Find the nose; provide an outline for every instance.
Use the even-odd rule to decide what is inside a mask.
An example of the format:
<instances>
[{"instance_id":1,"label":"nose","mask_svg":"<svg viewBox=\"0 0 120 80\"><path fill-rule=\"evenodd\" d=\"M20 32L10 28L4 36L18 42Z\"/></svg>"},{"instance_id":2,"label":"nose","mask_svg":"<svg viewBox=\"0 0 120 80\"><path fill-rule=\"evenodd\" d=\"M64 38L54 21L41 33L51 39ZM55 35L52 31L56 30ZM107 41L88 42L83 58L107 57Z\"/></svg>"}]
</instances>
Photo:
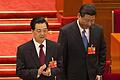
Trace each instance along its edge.
<instances>
[{"instance_id":1,"label":"nose","mask_svg":"<svg viewBox=\"0 0 120 80\"><path fill-rule=\"evenodd\" d=\"M40 38L44 38L45 33L42 31L41 31L39 35Z\"/></svg>"},{"instance_id":2,"label":"nose","mask_svg":"<svg viewBox=\"0 0 120 80\"><path fill-rule=\"evenodd\" d=\"M44 33L43 29L41 32L41 35L45 34Z\"/></svg>"},{"instance_id":3,"label":"nose","mask_svg":"<svg viewBox=\"0 0 120 80\"><path fill-rule=\"evenodd\" d=\"M88 26L90 26L96 22L93 20L87 22Z\"/></svg>"},{"instance_id":4,"label":"nose","mask_svg":"<svg viewBox=\"0 0 120 80\"><path fill-rule=\"evenodd\" d=\"M90 22L88 22L88 26L91 26L93 24Z\"/></svg>"}]
</instances>

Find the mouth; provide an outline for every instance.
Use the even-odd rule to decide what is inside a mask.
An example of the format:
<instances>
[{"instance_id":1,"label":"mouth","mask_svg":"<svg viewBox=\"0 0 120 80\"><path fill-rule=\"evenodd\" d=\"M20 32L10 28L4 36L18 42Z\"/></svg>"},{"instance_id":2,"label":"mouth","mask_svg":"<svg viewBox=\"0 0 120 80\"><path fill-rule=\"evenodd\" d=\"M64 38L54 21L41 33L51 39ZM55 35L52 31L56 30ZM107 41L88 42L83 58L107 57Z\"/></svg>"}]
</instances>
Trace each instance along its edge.
<instances>
[{"instance_id":1,"label":"mouth","mask_svg":"<svg viewBox=\"0 0 120 80\"><path fill-rule=\"evenodd\" d=\"M44 38L44 36L42 35L38 36L41 38Z\"/></svg>"}]
</instances>

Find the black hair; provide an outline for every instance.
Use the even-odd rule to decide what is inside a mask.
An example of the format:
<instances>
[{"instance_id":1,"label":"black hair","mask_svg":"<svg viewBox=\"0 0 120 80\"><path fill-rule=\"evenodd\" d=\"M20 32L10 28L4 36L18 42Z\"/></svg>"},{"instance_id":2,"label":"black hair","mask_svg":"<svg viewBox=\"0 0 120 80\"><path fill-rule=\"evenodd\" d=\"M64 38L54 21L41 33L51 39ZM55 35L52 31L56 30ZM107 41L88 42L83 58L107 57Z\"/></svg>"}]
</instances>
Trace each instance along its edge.
<instances>
[{"instance_id":1,"label":"black hair","mask_svg":"<svg viewBox=\"0 0 120 80\"><path fill-rule=\"evenodd\" d=\"M35 30L35 25L38 23L45 23L47 26L48 29L48 23L45 19L44 17L34 17L31 21L30 25L32 30Z\"/></svg>"},{"instance_id":2,"label":"black hair","mask_svg":"<svg viewBox=\"0 0 120 80\"><path fill-rule=\"evenodd\" d=\"M85 4L83 5L82 5L79 11L79 12L81 16L81 17L85 16L85 14L89 15L93 16L91 15L96 15L96 7L94 5L90 4Z\"/></svg>"}]
</instances>

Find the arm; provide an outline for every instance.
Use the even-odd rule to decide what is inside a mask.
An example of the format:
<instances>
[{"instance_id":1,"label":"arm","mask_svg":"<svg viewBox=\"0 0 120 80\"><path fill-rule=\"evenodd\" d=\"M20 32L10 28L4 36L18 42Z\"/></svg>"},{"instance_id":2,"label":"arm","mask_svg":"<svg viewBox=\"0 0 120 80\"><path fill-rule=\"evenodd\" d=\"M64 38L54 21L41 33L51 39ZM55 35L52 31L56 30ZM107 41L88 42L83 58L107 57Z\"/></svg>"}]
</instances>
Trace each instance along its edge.
<instances>
[{"instance_id":1,"label":"arm","mask_svg":"<svg viewBox=\"0 0 120 80\"><path fill-rule=\"evenodd\" d=\"M38 73L38 69L34 69L33 67L33 69L29 68L26 66L27 64L24 58L25 57L24 53L24 49L23 49L19 47L18 47L17 51L17 55L16 66L17 64L16 68L16 72L17 76L23 79L27 80L36 79L39 72ZM31 64L32 64L32 63L31 62Z\"/></svg>"},{"instance_id":2,"label":"arm","mask_svg":"<svg viewBox=\"0 0 120 80\"><path fill-rule=\"evenodd\" d=\"M106 61L106 45L103 32L102 30L100 38L100 42L99 46L100 44L99 49L99 55L98 53L99 57L98 55L99 60L98 65L98 75L102 75L103 74Z\"/></svg>"},{"instance_id":3,"label":"arm","mask_svg":"<svg viewBox=\"0 0 120 80\"><path fill-rule=\"evenodd\" d=\"M67 60L66 62L67 58L67 40L64 32L61 28L59 35L58 42L58 52L57 57L58 61L57 59L58 63L58 66L61 72L63 80L66 79L67 79L67 68L66 70L67 66Z\"/></svg>"}]
</instances>

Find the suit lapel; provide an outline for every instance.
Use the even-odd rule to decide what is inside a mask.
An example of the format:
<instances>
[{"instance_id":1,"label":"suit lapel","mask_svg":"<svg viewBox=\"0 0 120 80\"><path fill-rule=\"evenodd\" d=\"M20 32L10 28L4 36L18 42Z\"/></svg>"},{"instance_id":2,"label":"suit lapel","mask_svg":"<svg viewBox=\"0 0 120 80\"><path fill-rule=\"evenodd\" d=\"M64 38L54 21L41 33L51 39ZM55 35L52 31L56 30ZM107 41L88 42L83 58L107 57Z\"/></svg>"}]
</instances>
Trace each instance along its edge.
<instances>
[{"instance_id":1,"label":"suit lapel","mask_svg":"<svg viewBox=\"0 0 120 80\"><path fill-rule=\"evenodd\" d=\"M73 28L74 32L76 37L79 42L82 40L79 27L78 26L76 21L75 24Z\"/></svg>"},{"instance_id":2,"label":"suit lapel","mask_svg":"<svg viewBox=\"0 0 120 80\"><path fill-rule=\"evenodd\" d=\"M33 40L31 40L31 48L30 46L31 54L32 58L33 56L34 61L38 68L40 65L37 53ZM51 49L52 48L50 44L50 41L48 40L46 40L46 53L45 60L46 58L45 64L48 65L49 61L51 61L52 56Z\"/></svg>"},{"instance_id":3,"label":"suit lapel","mask_svg":"<svg viewBox=\"0 0 120 80\"><path fill-rule=\"evenodd\" d=\"M76 38L77 41L75 41L80 43L78 43L79 45L81 50L84 51L85 51L84 44L82 40L82 35L81 37L79 26L78 27L77 22L76 20L75 24L74 28L73 26L74 30L73 28ZM81 46L82 46L82 47L81 48Z\"/></svg>"},{"instance_id":4,"label":"suit lapel","mask_svg":"<svg viewBox=\"0 0 120 80\"><path fill-rule=\"evenodd\" d=\"M31 51L31 55L34 61L38 68L40 65L37 53L33 40L31 40L31 44L30 49Z\"/></svg>"},{"instance_id":5,"label":"suit lapel","mask_svg":"<svg viewBox=\"0 0 120 80\"><path fill-rule=\"evenodd\" d=\"M46 62L47 66L50 60L51 61L52 54L51 53L51 48L52 48L50 44L50 41L48 40L46 40Z\"/></svg>"},{"instance_id":6,"label":"suit lapel","mask_svg":"<svg viewBox=\"0 0 120 80\"><path fill-rule=\"evenodd\" d=\"M91 45L95 46L95 38L94 40L95 36L94 34L95 34L94 30L94 26L92 27L90 27L90 31L89 42L88 46L91 47Z\"/></svg>"},{"instance_id":7,"label":"suit lapel","mask_svg":"<svg viewBox=\"0 0 120 80\"><path fill-rule=\"evenodd\" d=\"M80 43L77 43L81 45L79 46L82 46L81 50L84 51L85 51L84 44L82 40L82 35L81 37L79 26L78 28L77 22L74 22L75 26L74 24L73 30L76 37L75 37L77 41L75 41ZM91 45L95 46L95 33L96 35L94 28L96 26L92 25L89 29L89 33L90 33L89 37L89 41L88 45L90 48Z\"/></svg>"}]
</instances>

